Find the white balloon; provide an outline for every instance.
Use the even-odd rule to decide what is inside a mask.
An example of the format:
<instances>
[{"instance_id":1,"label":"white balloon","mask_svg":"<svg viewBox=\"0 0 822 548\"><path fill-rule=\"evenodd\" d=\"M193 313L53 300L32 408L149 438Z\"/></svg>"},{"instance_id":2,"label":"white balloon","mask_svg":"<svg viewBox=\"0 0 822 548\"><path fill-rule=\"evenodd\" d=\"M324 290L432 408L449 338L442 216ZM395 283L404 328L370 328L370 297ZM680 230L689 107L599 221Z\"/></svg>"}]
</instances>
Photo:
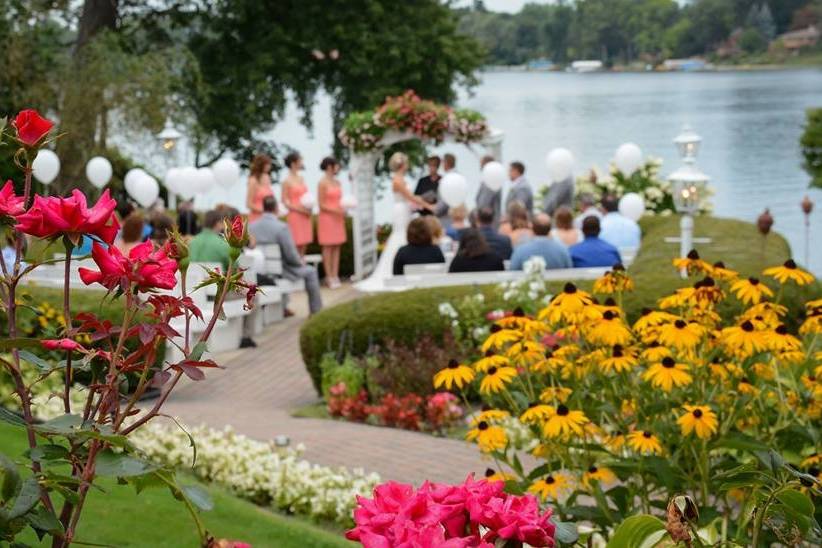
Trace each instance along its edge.
<instances>
[{"instance_id":1,"label":"white balloon","mask_svg":"<svg viewBox=\"0 0 822 548\"><path fill-rule=\"evenodd\" d=\"M128 192L131 197L143 208L148 208L156 202L159 196L159 184L154 178L146 174L134 179Z\"/></svg>"},{"instance_id":2,"label":"white balloon","mask_svg":"<svg viewBox=\"0 0 822 548\"><path fill-rule=\"evenodd\" d=\"M616 151L614 158L614 164L624 175L631 175L641 166L643 161L642 152L638 145L629 142L620 145Z\"/></svg>"},{"instance_id":3,"label":"white balloon","mask_svg":"<svg viewBox=\"0 0 822 548\"><path fill-rule=\"evenodd\" d=\"M645 211L645 203L643 198L637 193L632 192L624 194L619 202L618 208L620 213L624 216L632 220L637 221L641 218Z\"/></svg>"},{"instance_id":4,"label":"white balloon","mask_svg":"<svg viewBox=\"0 0 822 548\"><path fill-rule=\"evenodd\" d=\"M468 185L464 176L455 172L448 172L441 180L439 186L439 193L445 203L450 207L455 207L464 204L467 194Z\"/></svg>"},{"instance_id":5,"label":"white balloon","mask_svg":"<svg viewBox=\"0 0 822 548\"><path fill-rule=\"evenodd\" d=\"M133 189L138 179L145 176L149 176L147 172L140 168L133 168L127 172L123 180L126 191L131 195Z\"/></svg>"},{"instance_id":6,"label":"white balloon","mask_svg":"<svg viewBox=\"0 0 822 548\"><path fill-rule=\"evenodd\" d=\"M99 189L102 189L111 179L113 171L111 163L105 157L97 156L90 159L86 166L86 174L87 178L93 185Z\"/></svg>"},{"instance_id":7,"label":"white balloon","mask_svg":"<svg viewBox=\"0 0 822 548\"><path fill-rule=\"evenodd\" d=\"M316 201L313 195L307 192L302 195L300 199L300 203L304 208L311 209L316 205Z\"/></svg>"},{"instance_id":8,"label":"white balloon","mask_svg":"<svg viewBox=\"0 0 822 548\"><path fill-rule=\"evenodd\" d=\"M32 165L32 173L35 178L42 183L47 185L53 182L59 173L60 169L60 161L57 155L52 151L48 149L40 149Z\"/></svg>"},{"instance_id":9,"label":"white balloon","mask_svg":"<svg viewBox=\"0 0 822 548\"><path fill-rule=\"evenodd\" d=\"M172 183L175 188L176 193L183 197L184 200L191 200L198 192L198 171L196 167L187 166L189 167L179 168L179 171L175 175L176 182Z\"/></svg>"},{"instance_id":10,"label":"white balloon","mask_svg":"<svg viewBox=\"0 0 822 548\"><path fill-rule=\"evenodd\" d=\"M355 197L351 196L343 196L341 199L341 207L345 209L353 209L357 207L357 201Z\"/></svg>"},{"instance_id":11,"label":"white balloon","mask_svg":"<svg viewBox=\"0 0 822 548\"><path fill-rule=\"evenodd\" d=\"M490 161L482 167L482 181L486 187L495 192L501 189L504 182L507 178L506 168L499 162L495 161Z\"/></svg>"},{"instance_id":12,"label":"white balloon","mask_svg":"<svg viewBox=\"0 0 822 548\"><path fill-rule=\"evenodd\" d=\"M235 160L228 158L221 158L214 163L211 169L212 169L217 184L227 188L236 184L240 177L240 168Z\"/></svg>"},{"instance_id":13,"label":"white balloon","mask_svg":"<svg viewBox=\"0 0 822 548\"><path fill-rule=\"evenodd\" d=\"M168 169L163 179L163 184L170 192L174 193L178 193L177 188L181 181L181 168L173 167Z\"/></svg>"},{"instance_id":14,"label":"white balloon","mask_svg":"<svg viewBox=\"0 0 822 548\"><path fill-rule=\"evenodd\" d=\"M550 178L552 182L557 182L562 181L572 176L575 159L573 155L568 149L562 148L555 148L549 152L546 158L546 162Z\"/></svg>"},{"instance_id":15,"label":"white balloon","mask_svg":"<svg viewBox=\"0 0 822 548\"><path fill-rule=\"evenodd\" d=\"M196 170L197 174L195 178L195 192L201 194L209 192L216 184L216 182L213 171L207 167L203 167Z\"/></svg>"}]
</instances>

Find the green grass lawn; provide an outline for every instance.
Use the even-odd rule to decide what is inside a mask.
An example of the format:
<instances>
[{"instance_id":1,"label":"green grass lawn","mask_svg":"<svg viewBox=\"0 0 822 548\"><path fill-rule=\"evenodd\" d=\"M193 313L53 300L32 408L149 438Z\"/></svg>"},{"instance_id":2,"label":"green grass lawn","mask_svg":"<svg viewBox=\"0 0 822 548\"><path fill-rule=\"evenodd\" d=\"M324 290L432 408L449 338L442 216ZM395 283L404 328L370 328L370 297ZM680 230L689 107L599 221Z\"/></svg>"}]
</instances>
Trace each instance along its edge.
<instances>
[{"instance_id":1,"label":"green grass lawn","mask_svg":"<svg viewBox=\"0 0 822 548\"><path fill-rule=\"evenodd\" d=\"M76 537L78 541L107 546L169 548L198 547L198 540L194 524L182 503L174 499L167 489L149 489L137 496L131 487L117 485L114 480L104 479L96 483L104 491L92 490ZM201 515L207 530L216 537L248 542L255 548L349 547L354 545L344 539L341 532L327 530L300 519L276 514L233 496L224 490L204 485L213 499L214 509ZM22 462L21 456L27 447L23 430L0 423L0 450L14 460ZM35 546L47 546L46 542L38 543L33 533L27 533L22 541ZM196 483L192 478L185 478L186 483Z\"/></svg>"}]
</instances>

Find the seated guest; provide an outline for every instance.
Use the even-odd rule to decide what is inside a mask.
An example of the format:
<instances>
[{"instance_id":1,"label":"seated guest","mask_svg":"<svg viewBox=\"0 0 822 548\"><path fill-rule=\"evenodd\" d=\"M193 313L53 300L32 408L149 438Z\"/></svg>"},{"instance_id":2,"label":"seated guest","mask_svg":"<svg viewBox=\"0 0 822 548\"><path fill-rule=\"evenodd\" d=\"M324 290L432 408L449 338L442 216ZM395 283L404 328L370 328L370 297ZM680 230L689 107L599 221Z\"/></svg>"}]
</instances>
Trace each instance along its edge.
<instances>
[{"instance_id":1,"label":"seated guest","mask_svg":"<svg viewBox=\"0 0 822 548\"><path fill-rule=\"evenodd\" d=\"M277 208L277 202L275 196L265 196L262 201L262 215L254 222L249 225L249 232L258 245L278 244L280 248L283 271L282 272L283 277L292 281L304 280L308 298L310 315L318 312L322 307L322 300L319 279L316 269L311 266L304 265L290 232L288 225L276 216ZM283 294L284 305L287 309L287 294ZM287 315L294 315L289 310Z\"/></svg>"},{"instance_id":2,"label":"seated guest","mask_svg":"<svg viewBox=\"0 0 822 548\"><path fill-rule=\"evenodd\" d=\"M582 230L584 237L583 241L570 247L569 251L573 262L573 267L611 267L618 263L622 262L617 248L598 237L600 233L600 222L597 217L591 216L583 220Z\"/></svg>"},{"instance_id":3,"label":"seated guest","mask_svg":"<svg viewBox=\"0 0 822 548\"><path fill-rule=\"evenodd\" d=\"M438 246L444 253L452 250L453 241L447 234L437 217L431 215L425 217L431 236L432 244Z\"/></svg>"},{"instance_id":4,"label":"seated guest","mask_svg":"<svg viewBox=\"0 0 822 548\"><path fill-rule=\"evenodd\" d=\"M641 232L639 225L634 221L619 213L618 208L619 200L613 195L608 195L602 198L602 206L606 212L601 221L601 229L600 238L618 248L637 248L640 246Z\"/></svg>"},{"instance_id":5,"label":"seated guest","mask_svg":"<svg viewBox=\"0 0 822 548\"><path fill-rule=\"evenodd\" d=\"M433 243L430 225L424 216L412 220L408 225L406 235L408 243L400 248L394 257L393 270L393 275L403 275L405 265L414 264L445 263L445 258L440 248Z\"/></svg>"},{"instance_id":6,"label":"seated guest","mask_svg":"<svg viewBox=\"0 0 822 548\"><path fill-rule=\"evenodd\" d=\"M554 213L551 234L552 237L566 248L579 242L583 239L581 231L573 226L573 215L569 207L561 206Z\"/></svg>"},{"instance_id":7,"label":"seated guest","mask_svg":"<svg viewBox=\"0 0 822 548\"><path fill-rule=\"evenodd\" d=\"M534 218L533 225L534 237L521 245L515 247L512 255L510 267L511 270L522 270L524 263L532 257L539 256L544 259L547 269L572 268L573 266L570 255L565 247L548 235L552 232L550 217L544 213L539 213Z\"/></svg>"},{"instance_id":8,"label":"seated guest","mask_svg":"<svg viewBox=\"0 0 822 548\"><path fill-rule=\"evenodd\" d=\"M491 248L479 229L469 228L464 231L460 240L459 248L449 267L449 272L453 273L462 272L504 271L504 262ZM492 219L494 214L488 210Z\"/></svg>"},{"instance_id":9,"label":"seated guest","mask_svg":"<svg viewBox=\"0 0 822 548\"><path fill-rule=\"evenodd\" d=\"M149 223L152 229L151 235L151 239L155 244L160 245L164 244L167 241L169 233L174 227L174 220L162 211L155 211L151 216Z\"/></svg>"},{"instance_id":10,"label":"seated guest","mask_svg":"<svg viewBox=\"0 0 822 548\"><path fill-rule=\"evenodd\" d=\"M136 211L132 211L124 220L120 234L115 241L115 247L124 255L128 255L132 248L138 245L143 241L144 231L144 221L142 215Z\"/></svg>"},{"instance_id":11,"label":"seated guest","mask_svg":"<svg viewBox=\"0 0 822 548\"><path fill-rule=\"evenodd\" d=\"M493 226L494 220L494 213L492 209L488 208L480 208L477 212L476 218L479 231L492 251L498 255L502 260L506 260L510 259L512 252L512 247L511 240L508 236L497 233Z\"/></svg>"},{"instance_id":12,"label":"seated guest","mask_svg":"<svg viewBox=\"0 0 822 548\"><path fill-rule=\"evenodd\" d=\"M184 201L179 204L177 226L182 236L192 236L196 235L200 232L200 228L196 212L193 209L193 200Z\"/></svg>"},{"instance_id":13,"label":"seated guest","mask_svg":"<svg viewBox=\"0 0 822 548\"><path fill-rule=\"evenodd\" d=\"M582 193L579 198L579 206L581 213L574 218L574 227L581 230L583 220L590 216L595 216L601 220L603 215L603 213L597 205L597 202L593 195L589 193Z\"/></svg>"},{"instance_id":14,"label":"seated guest","mask_svg":"<svg viewBox=\"0 0 822 548\"><path fill-rule=\"evenodd\" d=\"M230 260L230 246L223 236L224 228L224 216L221 210L214 209L209 211L205 214L203 229L189 242L189 256L191 262L202 262L219 263L225 271L228 267Z\"/></svg>"},{"instance_id":15,"label":"seated guest","mask_svg":"<svg viewBox=\"0 0 822 548\"><path fill-rule=\"evenodd\" d=\"M469 226L467 220L468 214L467 209L463 204L449 209L450 224L446 230L446 235L455 241L459 241L461 232Z\"/></svg>"},{"instance_id":16,"label":"seated guest","mask_svg":"<svg viewBox=\"0 0 822 548\"><path fill-rule=\"evenodd\" d=\"M508 204L506 220L500 224L499 233L510 237L513 246L519 245L532 237L533 233L529 217L529 213L521 202L515 201Z\"/></svg>"}]
</instances>

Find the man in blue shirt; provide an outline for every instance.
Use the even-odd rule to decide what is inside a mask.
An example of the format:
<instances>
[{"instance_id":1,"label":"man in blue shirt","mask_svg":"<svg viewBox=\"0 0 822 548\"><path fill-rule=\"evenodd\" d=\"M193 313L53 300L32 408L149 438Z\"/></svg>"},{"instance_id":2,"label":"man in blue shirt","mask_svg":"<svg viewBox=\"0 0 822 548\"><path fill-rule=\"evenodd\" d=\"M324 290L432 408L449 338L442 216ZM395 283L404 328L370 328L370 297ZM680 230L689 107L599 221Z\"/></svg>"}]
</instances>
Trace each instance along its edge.
<instances>
[{"instance_id":1,"label":"man in blue shirt","mask_svg":"<svg viewBox=\"0 0 822 548\"><path fill-rule=\"evenodd\" d=\"M532 229L534 233L534 237L515 248L512 255L510 270L522 270L525 262L532 257L539 256L543 258L548 269L572 268L573 264L568 251L559 243L549 236L551 226L550 217L544 213L537 213L532 222Z\"/></svg>"},{"instance_id":2,"label":"man in blue shirt","mask_svg":"<svg viewBox=\"0 0 822 548\"><path fill-rule=\"evenodd\" d=\"M621 214L618 209L619 200L613 195L608 195L602 198L602 205L606 213L601 219L601 231L600 238L619 249L624 248L639 249L641 238L641 229L637 223Z\"/></svg>"},{"instance_id":3,"label":"man in blue shirt","mask_svg":"<svg viewBox=\"0 0 822 548\"><path fill-rule=\"evenodd\" d=\"M494 213L491 208L483 207L478 210L477 219L478 229L485 239L492 251L503 260L510 260L512 253L512 245L509 237L498 233L494 228Z\"/></svg>"},{"instance_id":4,"label":"man in blue shirt","mask_svg":"<svg viewBox=\"0 0 822 548\"><path fill-rule=\"evenodd\" d=\"M600 232L600 220L594 216L589 216L583 220L582 227L582 231L584 235L584 240L570 247L569 251L573 262L573 267L612 267L616 264L621 262L621 258L616 247L606 242L598 237Z\"/></svg>"}]
</instances>

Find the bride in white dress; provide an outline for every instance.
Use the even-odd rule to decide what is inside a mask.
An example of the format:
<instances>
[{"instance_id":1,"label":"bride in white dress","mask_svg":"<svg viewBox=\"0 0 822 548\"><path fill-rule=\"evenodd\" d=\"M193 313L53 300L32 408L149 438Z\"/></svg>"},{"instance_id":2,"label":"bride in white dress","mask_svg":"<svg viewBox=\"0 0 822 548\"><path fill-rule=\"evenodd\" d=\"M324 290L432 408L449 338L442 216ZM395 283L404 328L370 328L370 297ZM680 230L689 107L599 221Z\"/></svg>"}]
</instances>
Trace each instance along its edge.
<instances>
[{"instance_id":1,"label":"bride in white dress","mask_svg":"<svg viewBox=\"0 0 822 548\"><path fill-rule=\"evenodd\" d=\"M433 212L433 206L409 190L405 177L408 167L408 156L401 152L395 152L389 160L389 168L392 172L392 188L394 202L392 212L392 230L374 271L369 277L355 285L361 291L376 291L384 288L384 281L393 276L393 266L394 258L399 248L406 244L406 230L411 218L412 206L416 209L425 209Z\"/></svg>"}]
</instances>

